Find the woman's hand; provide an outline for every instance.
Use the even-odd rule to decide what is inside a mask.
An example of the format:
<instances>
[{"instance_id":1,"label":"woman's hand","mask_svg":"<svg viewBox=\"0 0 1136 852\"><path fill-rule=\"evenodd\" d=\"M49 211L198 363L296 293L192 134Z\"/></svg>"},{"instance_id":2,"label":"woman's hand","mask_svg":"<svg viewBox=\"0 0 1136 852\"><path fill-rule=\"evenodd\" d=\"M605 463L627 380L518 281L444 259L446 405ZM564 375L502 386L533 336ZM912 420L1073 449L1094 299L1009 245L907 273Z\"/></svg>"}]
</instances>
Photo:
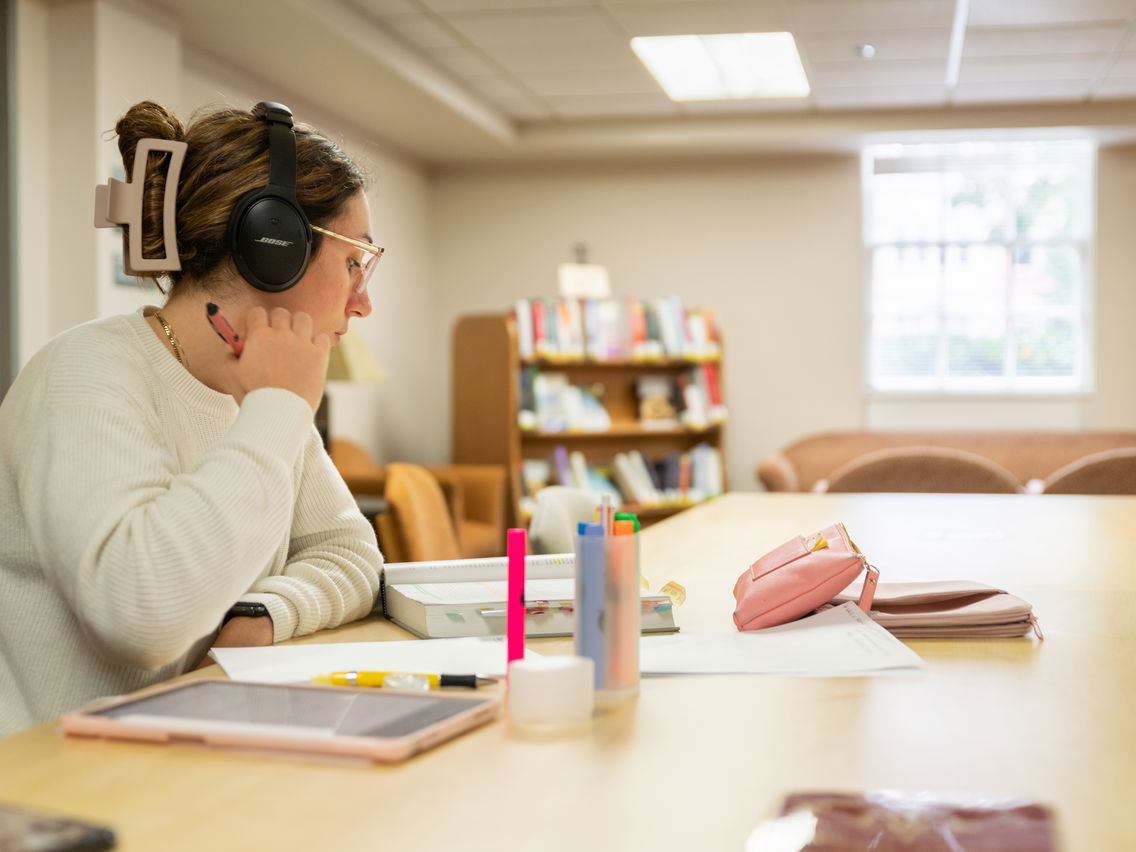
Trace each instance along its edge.
<instances>
[{"instance_id":1,"label":"woman's hand","mask_svg":"<svg viewBox=\"0 0 1136 852\"><path fill-rule=\"evenodd\" d=\"M329 336L323 333L314 334L311 315L301 312L292 313L281 307L273 308L270 313L261 307L254 307L247 313L243 352L237 361L236 378L241 390L238 401L247 393L260 388L272 387L290 390L305 399L314 411L318 408L324 389L330 344Z\"/></svg>"}]
</instances>

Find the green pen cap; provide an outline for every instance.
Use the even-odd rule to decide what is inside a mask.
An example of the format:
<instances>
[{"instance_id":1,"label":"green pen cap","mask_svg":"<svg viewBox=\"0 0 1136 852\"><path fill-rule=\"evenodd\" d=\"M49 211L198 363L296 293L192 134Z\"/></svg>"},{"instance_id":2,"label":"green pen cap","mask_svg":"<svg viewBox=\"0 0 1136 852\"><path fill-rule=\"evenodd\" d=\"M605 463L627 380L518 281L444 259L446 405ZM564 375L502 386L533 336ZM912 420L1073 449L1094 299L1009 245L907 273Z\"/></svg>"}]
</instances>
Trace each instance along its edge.
<instances>
[{"instance_id":1,"label":"green pen cap","mask_svg":"<svg viewBox=\"0 0 1136 852\"><path fill-rule=\"evenodd\" d=\"M635 513L625 512L617 512L614 516L614 520L628 520L633 522L635 532L640 532L640 523Z\"/></svg>"}]
</instances>

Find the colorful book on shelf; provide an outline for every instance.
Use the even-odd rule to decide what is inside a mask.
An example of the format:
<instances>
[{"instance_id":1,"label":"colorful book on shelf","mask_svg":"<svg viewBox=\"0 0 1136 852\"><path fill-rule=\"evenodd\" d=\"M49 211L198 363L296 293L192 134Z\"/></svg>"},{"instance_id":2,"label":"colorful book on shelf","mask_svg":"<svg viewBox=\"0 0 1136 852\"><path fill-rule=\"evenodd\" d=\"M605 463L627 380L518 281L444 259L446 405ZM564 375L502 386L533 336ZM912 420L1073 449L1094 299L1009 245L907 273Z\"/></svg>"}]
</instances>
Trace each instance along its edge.
<instances>
[{"instance_id":1,"label":"colorful book on shelf","mask_svg":"<svg viewBox=\"0 0 1136 852\"><path fill-rule=\"evenodd\" d=\"M518 425L522 430L529 431L537 428L539 421L537 416L536 393L535 384L538 371L536 367L531 365L521 365L519 372L518 419Z\"/></svg>"},{"instance_id":2,"label":"colorful book on shelf","mask_svg":"<svg viewBox=\"0 0 1136 852\"><path fill-rule=\"evenodd\" d=\"M613 471L616 481L626 501L644 506L656 505L662 502L662 498L651 479L642 456L637 450L629 453L616 453L613 462Z\"/></svg>"},{"instance_id":3,"label":"colorful book on shelf","mask_svg":"<svg viewBox=\"0 0 1136 852\"><path fill-rule=\"evenodd\" d=\"M683 406L680 415L681 422L690 429L705 429L710 422L708 405L703 385L701 381L701 370L695 369L678 376L676 380L681 391Z\"/></svg>"},{"instance_id":4,"label":"colorful book on shelf","mask_svg":"<svg viewBox=\"0 0 1136 852\"><path fill-rule=\"evenodd\" d=\"M721 495L724 489L721 453L717 448L705 443L701 443L692 448L689 453L691 461L691 485L689 495L691 499L700 501Z\"/></svg>"},{"instance_id":5,"label":"colorful book on shelf","mask_svg":"<svg viewBox=\"0 0 1136 852\"><path fill-rule=\"evenodd\" d=\"M572 483L576 488L589 489L588 467L585 456L580 450L575 450L568 453L570 475Z\"/></svg>"},{"instance_id":6,"label":"colorful book on shelf","mask_svg":"<svg viewBox=\"0 0 1136 852\"><path fill-rule=\"evenodd\" d=\"M720 424L727 420L727 412L722 400L719 377L719 367L716 362L706 361L699 366L709 405L709 417L711 422Z\"/></svg>"},{"instance_id":7,"label":"colorful book on shelf","mask_svg":"<svg viewBox=\"0 0 1136 852\"><path fill-rule=\"evenodd\" d=\"M646 300L627 299L517 299L514 306L520 359L582 360L586 358L597 361L678 359L717 360L722 355L715 314L707 307L687 309L678 295Z\"/></svg>"},{"instance_id":8,"label":"colorful book on shelf","mask_svg":"<svg viewBox=\"0 0 1136 852\"><path fill-rule=\"evenodd\" d=\"M659 503L663 501L662 482L656 465L648 462L644 455L638 449L632 449L627 454L634 475L643 490L651 496L650 503Z\"/></svg>"},{"instance_id":9,"label":"colorful book on shelf","mask_svg":"<svg viewBox=\"0 0 1136 852\"><path fill-rule=\"evenodd\" d=\"M380 601L384 616L422 638L438 638L501 635L505 632L505 607L507 596L507 559L499 558L392 563L383 568ZM527 556L525 560L525 632L527 637L568 636L574 633L575 554L560 554ZM676 632L671 599L665 595L640 589L641 630L645 633Z\"/></svg>"},{"instance_id":10,"label":"colorful book on shelf","mask_svg":"<svg viewBox=\"0 0 1136 852\"><path fill-rule=\"evenodd\" d=\"M531 360L536 352L534 346L533 307L528 299L519 299L515 301L514 312L519 357L523 360Z\"/></svg>"},{"instance_id":11,"label":"colorful book on shelf","mask_svg":"<svg viewBox=\"0 0 1136 852\"><path fill-rule=\"evenodd\" d=\"M675 385L672 377L664 374L647 373L638 377L636 384L639 424L646 429L670 429L677 428L679 424L678 415L674 403Z\"/></svg>"},{"instance_id":12,"label":"colorful book on shelf","mask_svg":"<svg viewBox=\"0 0 1136 852\"><path fill-rule=\"evenodd\" d=\"M553 454L553 458L556 471L558 484L571 487L575 487L569 460L569 454L566 446L559 444L554 447Z\"/></svg>"},{"instance_id":13,"label":"colorful book on shelf","mask_svg":"<svg viewBox=\"0 0 1136 852\"><path fill-rule=\"evenodd\" d=\"M530 303L531 315L530 325L533 342L533 358L547 357L548 352L548 343L546 331L545 317L546 307L541 299L532 299Z\"/></svg>"},{"instance_id":14,"label":"colorful book on shelf","mask_svg":"<svg viewBox=\"0 0 1136 852\"><path fill-rule=\"evenodd\" d=\"M649 344L646 313L643 303L633 298L628 298L626 305L626 320L629 357L636 360L657 357L658 355Z\"/></svg>"}]
</instances>

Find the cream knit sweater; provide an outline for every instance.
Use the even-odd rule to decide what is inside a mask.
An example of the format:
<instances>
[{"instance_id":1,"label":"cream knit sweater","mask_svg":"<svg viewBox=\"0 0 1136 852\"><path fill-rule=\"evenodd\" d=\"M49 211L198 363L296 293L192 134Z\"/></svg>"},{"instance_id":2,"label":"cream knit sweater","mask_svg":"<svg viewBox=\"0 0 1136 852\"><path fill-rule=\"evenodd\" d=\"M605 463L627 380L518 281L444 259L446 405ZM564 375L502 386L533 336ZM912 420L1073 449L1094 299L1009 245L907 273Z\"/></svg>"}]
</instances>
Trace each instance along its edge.
<instances>
[{"instance_id":1,"label":"cream knit sweater","mask_svg":"<svg viewBox=\"0 0 1136 852\"><path fill-rule=\"evenodd\" d=\"M306 401L283 389L261 389L248 394L241 405L195 380L164 347L140 313L86 323L54 339L27 364L0 404L0 735L45 720L97 697L124 693L181 673L206 651L227 609L238 600L263 602L272 614L276 641L364 617L374 608L381 560L373 533L321 445Z\"/></svg>"}]
</instances>

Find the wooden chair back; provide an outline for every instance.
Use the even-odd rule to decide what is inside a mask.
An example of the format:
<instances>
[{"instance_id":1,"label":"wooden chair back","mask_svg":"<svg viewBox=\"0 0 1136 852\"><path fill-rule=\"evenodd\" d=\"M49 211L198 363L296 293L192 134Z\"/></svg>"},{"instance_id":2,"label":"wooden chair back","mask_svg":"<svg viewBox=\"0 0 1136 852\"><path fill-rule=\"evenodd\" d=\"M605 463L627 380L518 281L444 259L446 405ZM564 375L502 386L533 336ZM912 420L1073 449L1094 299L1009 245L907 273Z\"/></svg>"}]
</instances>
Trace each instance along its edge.
<instances>
[{"instance_id":1,"label":"wooden chair back","mask_svg":"<svg viewBox=\"0 0 1136 852\"><path fill-rule=\"evenodd\" d=\"M943 493L1016 493L1022 491L1022 486L1013 474L994 461L970 452L953 448L926 446L927 447L894 448L868 453L841 466L828 479L824 490L831 492L920 492Z\"/></svg>"},{"instance_id":2,"label":"wooden chair back","mask_svg":"<svg viewBox=\"0 0 1136 852\"><path fill-rule=\"evenodd\" d=\"M401 550L399 561L425 561L459 559L461 555L458 537L447 502L437 479L426 469L418 465L393 462L385 466L386 480L385 495L393 528Z\"/></svg>"},{"instance_id":3,"label":"wooden chair back","mask_svg":"<svg viewBox=\"0 0 1136 852\"><path fill-rule=\"evenodd\" d=\"M1057 470L1045 480L1043 494L1093 494L1136 495L1136 448L1122 448L1090 454Z\"/></svg>"}]
</instances>

